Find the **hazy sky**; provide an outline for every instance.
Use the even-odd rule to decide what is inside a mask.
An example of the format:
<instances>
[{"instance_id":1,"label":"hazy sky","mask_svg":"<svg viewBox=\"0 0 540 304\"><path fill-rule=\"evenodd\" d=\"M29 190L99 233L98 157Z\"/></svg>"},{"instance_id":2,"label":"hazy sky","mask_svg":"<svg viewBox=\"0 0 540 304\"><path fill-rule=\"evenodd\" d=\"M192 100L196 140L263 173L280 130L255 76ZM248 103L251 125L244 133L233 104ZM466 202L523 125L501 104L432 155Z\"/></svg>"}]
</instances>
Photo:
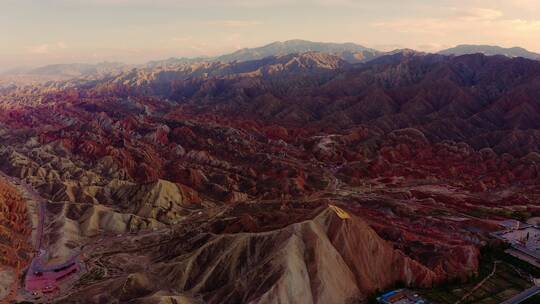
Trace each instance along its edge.
<instances>
[{"instance_id":1,"label":"hazy sky","mask_svg":"<svg viewBox=\"0 0 540 304\"><path fill-rule=\"evenodd\" d=\"M540 53L540 0L277 0L0 0L0 70L17 66L72 62L122 61L132 63L177 56L216 55L244 47L255 47L273 41L299 38L317 41L352 42L383 50L407 47L427 51L433 51L463 43L476 44L495 44L503 46L521 46Z\"/></svg>"}]
</instances>

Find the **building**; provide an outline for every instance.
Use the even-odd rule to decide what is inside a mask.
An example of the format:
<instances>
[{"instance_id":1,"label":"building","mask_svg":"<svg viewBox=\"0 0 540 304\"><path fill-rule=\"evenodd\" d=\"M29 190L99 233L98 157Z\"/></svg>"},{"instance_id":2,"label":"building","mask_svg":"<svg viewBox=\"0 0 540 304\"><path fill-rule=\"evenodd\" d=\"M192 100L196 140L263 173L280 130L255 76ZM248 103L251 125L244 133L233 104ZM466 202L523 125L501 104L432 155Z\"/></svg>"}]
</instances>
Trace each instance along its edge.
<instances>
[{"instance_id":1,"label":"building","mask_svg":"<svg viewBox=\"0 0 540 304\"><path fill-rule=\"evenodd\" d=\"M513 228L508 229L492 233L492 237L493 236L511 245L513 249L514 249L522 253L539 262L540 262L540 228L533 225L530 225L521 223Z\"/></svg>"}]
</instances>

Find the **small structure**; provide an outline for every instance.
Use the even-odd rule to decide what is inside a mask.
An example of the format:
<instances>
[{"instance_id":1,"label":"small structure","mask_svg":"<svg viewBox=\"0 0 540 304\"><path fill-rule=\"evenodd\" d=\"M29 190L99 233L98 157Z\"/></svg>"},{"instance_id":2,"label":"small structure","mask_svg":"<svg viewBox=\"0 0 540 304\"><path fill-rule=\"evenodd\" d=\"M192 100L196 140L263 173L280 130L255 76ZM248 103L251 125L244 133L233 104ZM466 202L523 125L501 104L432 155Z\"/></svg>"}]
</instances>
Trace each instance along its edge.
<instances>
[{"instance_id":1,"label":"small structure","mask_svg":"<svg viewBox=\"0 0 540 304\"><path fill-rule=\"evenodd\" d=\"M520 221L512 219L508 220L500 221L499 224L509 230L517 230L526 225L526 224L520 222Z\"/></svg>"},{"instance_id":2,"label":"small structure","mask_svg":"<svg viewBox=\"0 0 540 304\"><path fill-rule=\"evenodd\" d=\"M399 289L397 290L391 291L384 294L377 298L378 303L383 304L426 304L430 303L419 296L419 295L407 289Z\"/></svg>"},{"instance_id":3,"label":"small structure","mask_svg":"<svg viewBox=\"0 0 540 304\"><path fill-rule=\"evenodd\" d=\"M34 264L30 267L34 269L26 275L25 282L25 287L27 291L33 295L42 295L56 293L60 291L62 282L64 280L80 271L80 265L76 262L69 262L64 265L59 266L55 268L47 269L44 268L40 265L36 265L37 262L33 262Z\"/></svg>"},{"instance_id":4,"label":"small structure","mask_svg":"<svg viewBox=\"0 0 540 304\"><path fill-rule=\"evenodd\" d=\"M538 262L540 262L540 228L533 225L520 223L512 228L492 233L492 237L493 236L511 245L514 249L519 251L529 256L534 259Z\"/></svg>"}]
</instances>

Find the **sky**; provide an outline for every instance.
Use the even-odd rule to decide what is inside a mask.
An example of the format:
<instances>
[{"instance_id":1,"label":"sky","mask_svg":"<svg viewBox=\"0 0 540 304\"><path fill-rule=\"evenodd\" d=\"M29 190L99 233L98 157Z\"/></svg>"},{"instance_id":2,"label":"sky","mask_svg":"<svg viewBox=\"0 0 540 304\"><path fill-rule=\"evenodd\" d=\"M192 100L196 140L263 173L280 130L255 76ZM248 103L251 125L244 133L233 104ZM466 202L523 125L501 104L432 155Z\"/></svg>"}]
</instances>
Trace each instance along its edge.
<instances>
[{"instance_id":1,"label":"sky","mask_svg":"<svg viewBox=\"0 0 540 304\"><path fill-rule=\"evenodd\" d=\"M173 57L215 56L246 47L256 47L275 41L298 39L326 42L352 42L381 50L408 48L431 52L461 44L489 44L507 47L520 46L540 53L540 0L276 0L0 0L0 70L23 66L35 66L57 63L118 61L128 63L137 63Z\"/></svg>"}]
</instances>

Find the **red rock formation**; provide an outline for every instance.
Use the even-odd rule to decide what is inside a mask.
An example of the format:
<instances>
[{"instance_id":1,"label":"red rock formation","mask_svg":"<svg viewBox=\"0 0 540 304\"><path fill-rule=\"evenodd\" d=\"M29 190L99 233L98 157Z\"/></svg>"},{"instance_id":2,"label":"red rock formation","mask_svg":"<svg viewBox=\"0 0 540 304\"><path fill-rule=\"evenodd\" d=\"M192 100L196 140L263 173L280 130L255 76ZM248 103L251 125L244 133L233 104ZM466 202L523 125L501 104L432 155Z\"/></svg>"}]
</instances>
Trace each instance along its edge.
<instances>
[{"instance_id":1,"label":"red rock formation","mask_svg":"<svg viewBox=\"0 0 540 304\"><path fill-rule=\"evenodd\" d=\"M5 182L0 180L0 272L9 271L14 277L12 282L1 281L9 292L7 295L0 295L0 302L9 302L14 295L24 268L28 265L32 255L32 246L30 245L31 225L29 222L29 215L27 214L26 203L14 187Z\"/></svg>"},{"instance_id":2,"label":"red rock formation","mask_svg":"<svg viewBox=\"0 0 540 304\"><path fill-rule=\"evenodd\" d=\"M41 87L33 91L17 90L2 98L0 121L0 168L34 183L47 199L87 203L107 218L123 221L117 230L125 231L129 219L135 228L192 223L199 225L206 215L214 237L203 234L197 247L162 257L165 261L182 260L173 269L159 266L184 289L202 293L209 299L245 300L272 295L286 287L284 271L297 265L270 248L271 242L286 241L306 246L301 261L322 279L335 279L332 273L318 273L319 255L326 257L330 249L338 252L342 262L333 261L355 284L343 286L345 295L358 296L401 279L419 285L456 277L465 277L476 269L478 255L487 233L495 229L489 220L538 214L540 194L540 112L534 103L539 88L540 66L539 62L475 55L456 57L403 55L386 57L354 68L335 58L310 54L238 64L206 63L193 69L184 67L171 71L131 71L114 79L102 79L73 90L71 83L56 84L64 89ZM255 272L270 282L258 287L225 285L219 290L222 279L232 283L235 279L202 262L224 261L233 275L245 275L247 244L262 246L279 267ZM359 223L350 225L331 218L314 221L310 213L326 198L344 205ZM341 286L324 289L321 282L308 282L313 295L333 295ZM355 245L370 240L382 251L380 260ZM394 265L396 271L387 276L363 264L369 263L382 267ZM191 257L198 268L186 272L182 258ZM371 231L356 237L352 236L359 228ZM302 211L295 210L294 204L307 204ZM239 232L255 234L241 239ZM33 107L12 104L31 102ZM193 233L203 228L188 226ZM86 213L93 223L102 223ZM275 235L265 239L263 231Z\"/></svg>"}]
</instances>

